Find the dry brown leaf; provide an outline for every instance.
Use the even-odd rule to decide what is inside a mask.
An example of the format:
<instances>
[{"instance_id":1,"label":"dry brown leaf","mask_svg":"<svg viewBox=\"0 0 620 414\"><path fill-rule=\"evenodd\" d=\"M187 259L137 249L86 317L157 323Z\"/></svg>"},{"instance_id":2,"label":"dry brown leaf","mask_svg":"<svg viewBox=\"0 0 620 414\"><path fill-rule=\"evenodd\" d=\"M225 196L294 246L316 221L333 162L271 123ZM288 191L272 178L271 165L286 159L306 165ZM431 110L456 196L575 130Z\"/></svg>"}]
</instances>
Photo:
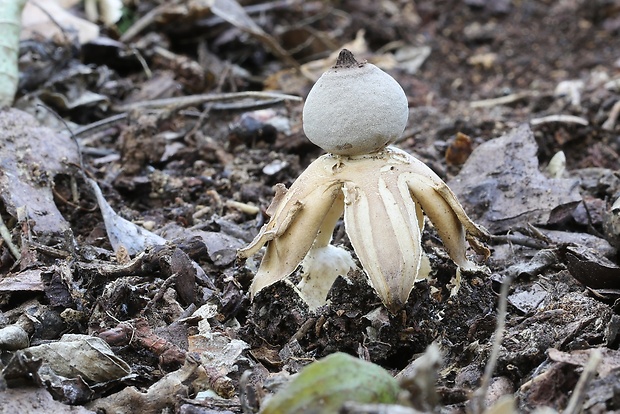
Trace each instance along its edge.
<instances>
[{"instance_id":1,"label":"dry brown leaf","mask_svg":"<svg viewBox=\"0 0 620 414\"><path fill-rule=\"evenodd\" d=\"M0 111L0 169L4 172L0 177L0 197L10 215L17 217L17 209L26 206L26 216L35 222L33 230L40 233L62 233L70 227L56 206L52 192L53 178L58 174L73 174L69 164L79 165L79 155L75 144L70 138L56 133L48 128L39 126L35 118L28 114L16 109Z\"/></svg>"},{"instance_id":2,"label":"dry brown leaf","mask_svg":"<svg viewBox=\"0 0 620 414\"><path fill-rule=\"evenodd\" d=\"M45 388L9 388L0 392L0 412L5 413L18 413L41 414L55 413L56 414L94 414L94 412L78 406L70 406L54 400L50 393Z\"/></svg>"},{"instance_id":3,"label":"dry brown leaf","mask_svg":"<svg viewBox=\"0 0 620 414\"><path fill-rule=\"evenodd\" d=\"M8 274L0 278L0 294L21 291L29 291L33 292L35 291L44 292L44 284L41 278L42 269L28 269L16 274Z\"/></svg>"},{"instance_id":4,"label":"dry brown leaf","mask_svg":"<svg viewBox=\"0 0 620 414\"><path fill-rule=\"evenodd\" d=\"M145 414L154 414L161 413L167 407L173 407L178 401L180 397L184 397L188 395L189 388L194 381L198 380L202 377L206 377L204 370L194 361L188 360L182 368L176 371L170 373L154 384L145 392L140 392L134 387L128 387L117 393L94 401L86 406L99 412L105 412L121 414L132 414L138 412Z\"/></svg>"},{"instance_id":5,"label":"dry brown leaf","mask_svg":"<svg viewBox=\"0 0 620 414\"><path fill-rule=\"evenodd\" d=\"M598 375L602 378L606 377L613 371L620 367L620 351L607 348L593 348L582 350L577 350L569 352L563 352L551 347L548 351L548 356L552 361L568 363L568 364L585 367L588 362L592 353L597 350L601 351L602 360L597 369Z\"/></svg>"},{"instance_id":6,"label":"dry brown leaf","mask_svg":"<svg viewBox=\"0 0 620 414\"><path fill-rule=\"evenodd\" d=\"M114 354L110 347L100 338L87 335L66 334L59 341L27 348L23 351L35 358L42 359L47 366L57 374L69 378L74 378L80 376L88 382L103 382L120 378L130 373L131 369L128 364Z\"/></svg>"},{"instance_id":7,"label":"dry brown leaf","mask_svg":"<svg viewBox=\"0 0 620 414\"><path fill-rule=\"evenodd\" d=\"M166 243L165 239L119 216L106 201L99 187L95 181L91 179L87 179L88 184L90 185L95 195L102 214L109 240L115 252L122 246L131 256L145 250L149 246L162 245Z\"/></svg>"},{"instance_id":8,"label":"dry brown leaf","mask_svg":"<svg viewBox=\"0 0 620 414\"><path fill-rule=\"evenodd\" d=\"M30 0L25 7L22 16L22 29L20 37L23 40L33 38L35 35L42 36L48 39L61 38L64 36L59 25L66 31L71 30L77 31L78 37L80 44L87 43L99 36L99 29L97 25L80 18L70 13L53 0L39 1ZM51 15L55 21L50 20Z\"/></svg>"},{"instance_id":9,"label":"dry brown leaf","mask_svg":"<svg viewBox=\"0 0 620 414\"><path fill-rule=\"evenodd\" d=\"M540 225L556 224L568 218L581 199L578 189L578 181L573 179L558 179L548 178L540 171L537 156L538 149L532 130L525 124L500 137L486 142L475 149L457 176L447 184L455 192L475 221L481 224L493 233L503 232L525 223Z\"/></svg>"}]
</instances>

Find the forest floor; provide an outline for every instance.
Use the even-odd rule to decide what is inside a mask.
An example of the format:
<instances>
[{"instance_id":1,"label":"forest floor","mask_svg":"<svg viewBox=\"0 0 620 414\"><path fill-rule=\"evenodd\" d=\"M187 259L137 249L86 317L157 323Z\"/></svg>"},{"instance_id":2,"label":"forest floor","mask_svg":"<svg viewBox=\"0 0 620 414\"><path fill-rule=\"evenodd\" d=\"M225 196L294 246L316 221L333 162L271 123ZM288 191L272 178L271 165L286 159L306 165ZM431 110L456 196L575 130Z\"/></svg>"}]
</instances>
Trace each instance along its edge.
<instances>
[{"instance_id":1,"label":"forest floor","mask_svg":"<svg viewBox=\"0 0 620 414\"><path fill-rule=\"evenodd\" d=\"M99 25L98 35L72 30L50 34L24 20L19 91L13 108L0 111L0 212L9 233L0 244L0 412L213 413L256 413L272 393L285 394L292 375L317 360L341 351L377 365L398 379L398 397L388 405L377 399L355 401L360 383L340 376L337 393L352 396L341 413L483 412L528 412L541 407L570 412L620 412L619 287L620 206L612 204L620 197L620 5L619 1L470 0L434 1L234 2L210 2L131 1L118 25ZM477 272L464 272L458 285L456 270L430 221L421 242L432 267L431 278L416 283L404 308L394 315L386 310L359 267L334 282L327 304L311 310L294 289L300 271L260 291L252 300L248 292L263 252L242 261L236 251L249 244L269 218L267 211L279 182L288 187L323 151L306 139L302 127L303 100L320 74L331 67L342 47L388 72L401 84L409 99L409 121L397 146L423 161L448 183L472 219L493 234L487 242L491 255ZM319 400L333 398L331 390L314 383L316 395L298 394L315 408L302 411L289 401L282 412L323 412ZM353 252L343 222L337 224L332 243ZM506 312L497 311L502 283L509 283ZM63 14L51 13L59 25L70 25ZM490 376L483 376L487 364L495 364ZM78 7L69 14L83 19ZM495 330L505 318L505 330Z\"/></svg>"}]
</instances>

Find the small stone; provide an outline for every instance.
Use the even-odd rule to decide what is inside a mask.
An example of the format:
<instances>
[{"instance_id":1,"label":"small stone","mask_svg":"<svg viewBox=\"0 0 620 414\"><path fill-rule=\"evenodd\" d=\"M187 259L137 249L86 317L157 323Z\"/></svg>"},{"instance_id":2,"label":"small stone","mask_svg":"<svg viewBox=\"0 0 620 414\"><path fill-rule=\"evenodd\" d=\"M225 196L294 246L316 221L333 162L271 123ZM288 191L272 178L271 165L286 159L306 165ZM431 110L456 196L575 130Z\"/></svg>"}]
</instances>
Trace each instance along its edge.
<instances>
[{"instance_id":1,"label":"small stone","mask_svg":"<svg viewBox=\"0 0 620 414\"><path fill-rule=\"evenodd\" d=\"M0 329L0 349L3 350L13 351L26 348L29 346L29 338L27 332L21 327L17 325L10 325Z\"/></svg>"}]
</instances>

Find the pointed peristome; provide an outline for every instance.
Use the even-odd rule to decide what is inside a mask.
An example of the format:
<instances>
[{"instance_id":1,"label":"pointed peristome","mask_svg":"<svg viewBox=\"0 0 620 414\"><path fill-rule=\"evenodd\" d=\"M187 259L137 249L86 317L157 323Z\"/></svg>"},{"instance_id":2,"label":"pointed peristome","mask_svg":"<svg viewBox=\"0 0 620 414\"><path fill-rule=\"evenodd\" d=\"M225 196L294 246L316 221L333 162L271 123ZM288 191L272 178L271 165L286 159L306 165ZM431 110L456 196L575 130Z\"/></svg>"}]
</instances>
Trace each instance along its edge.
<instances>
[{"instance_id":1,"label":"pointed peristome","mask_svg":"<svg viewBox=\"0 0 620 414\"><path fill-rule=\"evenodd\" d=\"M364 62L361 63L356 60L352 52L344 48L339 54L336 63L332 68L336 69L341 68L348 68L361 67L366 63Z\"/></svg>"}]
</instances>

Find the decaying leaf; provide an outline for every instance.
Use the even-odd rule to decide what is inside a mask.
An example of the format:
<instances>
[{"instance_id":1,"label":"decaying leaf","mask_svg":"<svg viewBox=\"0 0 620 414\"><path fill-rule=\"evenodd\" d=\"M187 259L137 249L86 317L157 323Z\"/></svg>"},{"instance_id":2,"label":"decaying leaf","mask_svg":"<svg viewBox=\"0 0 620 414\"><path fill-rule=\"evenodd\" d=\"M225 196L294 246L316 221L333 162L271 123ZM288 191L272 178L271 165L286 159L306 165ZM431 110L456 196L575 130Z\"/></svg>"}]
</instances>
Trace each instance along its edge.
<instances>
[{"instance_id":1,"label":"decaying leaf","mask_svg":"<svg viewBox=\"0 0 620 414\"><path fill-rule=\"evenodd\" d=\"M98 37L99 33L99 27L95 24L74 15L67 11L55 0L49 0L45 1L39 1L36 6L33 2L27 2L23 15L23 26L21 34L21 39L29 39L39 35L42 35L49 39L56 37L64 36L61 30L72 31L77 31L77 35L80 43L84 44ZM53 20L49 17L53 15Z\"/></svg>"},{"instance_id":2,"label":"decaying leaf","mask_svg":"<svg viewBox=\"0 0 620 414\"><path fill-rule=\"evenodd\" d=\"M0 412L5 413L18 413L41 414L55 413L56 414L94 414L94 412L83 407L70 406L54 400L51 394L43 388L23 388L9 388L0 392Z\"/></svg>"},{"instance_id":3,"label":"decaying leaf","mask_svg":"<svg viewBox=\"0 0 620 414\"><path fill-rule=\"evenodd\" d=\"M199 236L205 244L209 258L218 266L224 266L233 262L236 258L237 250L243 246L243 242L237 238L222 232L214 232L197 230L191 233L198 236Z\"/></svg>"},{"instance_id":4,"label":"decaying leaf","mask_svg":"<svg viewBox=\"0 0 620 414\"><path fill-rule=\"evenodd\" d=\"M566 262L568 269L572 276L584 285L592 289L620 289L620 267L608 259L602 256L597 252L582 246L568 246L561 249Z\"/></svg>"},{"instance_id":5,"label":"decaying leaf","mask_svg":"<svg viewBox=\"0 0 620 414\"><path fill-rule=\"evenodd\" d=\"M443 358L439 347L435 342L427 347L424 353L409 364L400 372L396 375L396 379L400 382L402 388L408 392L407 396L410 404L415 408L423 412L431 412L437 409L439 402L439 397L436 386Z\"/></svg>"},{"instance_id":6,"label":"decaying leaf","mask_svg":"<svg viewBox=\"0 0 620 414\"><path fill-rule=\"evenodd\" d=\"M69 378L75 378L80 376L86 381L95 383L117 379L129 374L131 370L128 364L114 354L110 348L102 339L86 335L66 334L59 341L31 347L19 352L26 352L33 358L42 360L44 364L57 374Z\"/></svg>"},{"instance_id":7,"label":"decaying leaf","mask_svg":"<svg viewBox=\"0 0 620 414\"><path fill-rule=\"evenodd\" d=\"M602 378L609 376L612 372L620 367L620 351L607 348L593 348L581 350L576 350L569 352L563 352L551 347L548 351L549 360L567 363L573 365L584 367L588 362L593 352L601 352L602 362L598 365L597 370L598 375Z\"/></svg>"},{"instance_id":8,"label":"decaying leaf","mask_svg":"<svg viewBox=\"0 0 620 414\"><path fill-rule=\"evenodd\" d=\"M106 201L99 187L95 181L91 179L87 179L97 199L98 204L101 210L109 240L114 250L117 251L122 245L131 256L145 250L147 246L162 245L166 243L165 239L119 216Z\"/></svg>"},{"instance_id":9,"label":"decaying leaf","mask_svg":"<svg viewBox=\"0 0 620 414\"><path fill-rule=\"evenodd\" d=\"M4 294L14 292L23 291L36 292L34 291L40 292L44 291L44 284L41 277L42 269L28 269L16 274L9 273L0 278L0 294Z\"/></svg>"},{"instance_id":10,"label":"decaying leaf","mask_svg":"<svg viewBox=\"0 0 620 414\"><path fill-rule=\"evenodd\" d=\"M45 383L47 390L53 395L56 400L61 401L66 404L73 405L83 404L91 400L94 395L94 391L84 379L79 376L75 378L68 378L58 375L46 365L42 365L37 374L43 383Z\"/></svg>"},{"instance_id":11,"label":"decaying leaf","mask_svg":"<svg viewBox=\"0 0 620 414\"><path fill-rule=\"evenodd\" d=\"M288 384L271 398L267 402L261 409L261 414L307 414L320 412L326 414L337 413L346 401L354 401L362 403L395 403L399 389L398 382L386 371L377 365L359 359L343 353L335 353L321 360L315 361L300 371L298 375Z\"/></svg>"},{"instance_id":12,"label":"decaying leaf","mask_svg":"<svg viewBox=\"0 0 620 414\"><path fill-rule=\"evenodd\" d=\"M486 142L475 149L457 176L447 184L455 192L474 220L484 226L493 233L504 232L524 223L539 225L553 224L567 218L581 200L578 190L578 180L568 179L547 178L539 169L537 154L537 145L532 132L528 125L522 125L501 137Z\"/></svg>"},{"instance_id":13,"label":"decaying leaf","mask_svg":"<svg viewBox=\"0 0 620 414\"><path fill-rule=\"evenodd\" d=\"M509 303L520 311L527 314L533 311L548 297L549 293L538 283L535 283L530 286L520 286L515 289L515 291L508 296Z\"/></svg>"},{"instance_id":14,"label":"decaying leaf","mask_svg":"<svg viewBox=\"0 0 620 414\"><path fill-rule=\"evenodd\" d=\"M180 396L184 397L188 395L190 389L200 384L200 380L205 377L204 370L195 361L188 359L184 366L178 370L170 373L154 384L145 392L141 392L136 387L128 387L117 393L94 401L87 405L88 408L101 412L124 414L131 414L139 412L145 414L159 414L167 408L173 407L178 400Z\"/></svg>"},{"instance_id":15,"label":"decaying leaf","mask_svg":"<svg viewBox=\"0 0 620 414\"><path fill-rule=\"evenodd\" d=\"M189 344L188 351L189 353L198 357L202 365L208 373L210 380L210 387L219 395L230 399L234 393L234 387L231 379L226 376L230 373L235 370L234 366L244 350L248 349L250 345L239 339L232 338L225 334L212 331L211 327L208 320L216 316L217 312L217 307L207 304L195 311L193 317L198 317L202 319L198 322L198 333L188 337Z\"/></svg>"},{"instance_id":16,"label":"decaying leaf","mask_svg":"<svg viewBox=\"0 0 620 414\"><path fill-rule=\"evenodd\" d=\"M516 326L507 330L506 337L502 344L503 348L500 358L503 364L518 364L525 358L530 358L537 364L542 363L545 357L544 353L550 348L565 349L573 349L587 343L608 346L616 339L618 322L610 307L591 297L585 296L579 292L568 292L559 297L548 295L535 310ZM560 287L565 284L556 276L557 283Z\"/></svg>"},{"instance_id":17,"label":"decaying leaf","mask_svg":"<svg viewBox=\"0 0 620 414\"><path fill-rule=\"evenodd\" d=\"M250 17L236 0L212 0L208 1L210 5L212 13L223 19L233 25L237 28L254 36L266 45L272 52L286 63L295 67L299 65L279 43L272 36L267 33L257 24Z\"/></svg>"},{"instance_id":18,"label":"decaying leaf","mask_svg":"<svg viewBox=\"0 0 620 414\"><path fill-rule=\"evenodd\" d=\"M40 234L55 234L64 232L69 229L69 225L63 217L55 204L52 189L54 177L58 174L72 175L70 164L79 165L79 155L75 144L67 137L56 133L49 128L38 126L36 119L30 115L17 109L0 111L0 169L4 172L0 176L0 197L8 213L17 218L17 208L25 207L27 218L34 221L33 232Z\"/></svg>"},{"instance_id":19,"label":"decaying leaf","mask_svg":"<svg viewBox=\"0 0 620 414\"><path fill-rule=\"evenodd\" d=\"M620 248L620 197L618 197L613 203L610 208L606 211L603 224L604 231L607 239L615 248Z\"/></svg>"}]
</instances>

